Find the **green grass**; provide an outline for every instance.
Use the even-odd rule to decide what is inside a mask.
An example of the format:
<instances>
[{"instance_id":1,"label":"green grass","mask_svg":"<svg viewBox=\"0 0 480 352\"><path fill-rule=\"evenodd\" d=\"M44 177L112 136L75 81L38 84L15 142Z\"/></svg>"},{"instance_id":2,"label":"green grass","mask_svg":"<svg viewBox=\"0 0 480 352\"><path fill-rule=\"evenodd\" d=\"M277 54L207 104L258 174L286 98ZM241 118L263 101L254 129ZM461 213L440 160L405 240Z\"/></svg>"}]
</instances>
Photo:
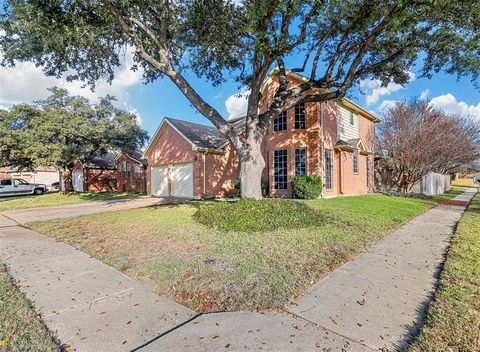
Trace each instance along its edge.
<instances>
[{"instance_id":1,"label":"green grass","mask_svg":"<svg viewBox=\"0 0 480 352\"><path fill-rule=\"evenodd\" d=\"M249 231L235 229L225 221L220 221L221 226L212 227L197 222L194 215L203 202L177 205L172 205L90 215L71 219L55 220L30 224L33 229L76 247L135 278L152 280L158 292L198 311L275 309L282 307L343 262L350 260L362 250L404 222L432 207L435 203L431 201L374 195L332 199L290 202L296 204L293 211L302 210L299 214L270 212L269 217L285 217L297 226L286 226L282 219L268 219L270 229L273 222L275 230L254 232L237 217L241 215L234 211L232 223ZM218 210L217 224L221 216L227 221L232 214L232 204L225 202L210 202L206 208ZM261 207L281 204L267 199ZM299 225L299 219L308 222L309 226ZM306 219L304 214L312 214L313 219ZM220 230L222 226L228 226L228 231Z\"/></svg>"},{"instance_id":2,"label":"green grass","mask_svg":"<svg viewBox=\"0 0 480 352\"><path fill-rule=\"evenodd\" d=\"M449 200L457 196L458 195L460 195L466 191L467 187L457 186L452 186L450 190L446 193L433 196L432 198L437 201L440 201Z\"/></svg>"},{"instance_id":3,"label":"green grass","mask_svg":"<svg viewBox=\"0 0 480 352\"><path fill-rule=\"evenodd\" d=\"M235 202L212 202L202 205L196 213L195 217L200 223L225 231L244 231L248 232L263 231L272 231L282 228L287 229L296 228L311 227L317 225L322 222L322 218L321 214L302 202L284 199L265 199L258 201L251 199L242 199ZM277 215L282 213L282 217Z\"/></svg>"},{"instance_id":4,"label":"green grass","mask_svg":"<svg viewBox=\"0 0 480 352\"><path fill-rule=\"evenodd\" d=\"M139 194L115 193L80 193L64 194L56 192L54 193L48 193L38 196L21 196L13 198L0 198L0 211L27 208L43 207L64 205L81 203L83 202L109 200L130 198L139 196Z\"/></svg>"},{"instance_id":5,"label":"green grass","mask_svg":"<svg viewBox=\"0 0 480 352\"><path fill-rule=\"evenodd\" d=\"M436 293L435 298L429 309L426 324L410 348L410 352L422 352L426 351L437 352L468 352L480 351L480 193L473 201L459 223L440 279L440 285Z\"/></svg>"},{"instance_id":6,"label":"green grass","mask_svg":"<svg viewBox=\"0 0 480 352\"><path fill-rule=\"evenodd\" d=\"M9 275L5 266L0 264L0 351L29 351L33 352L40 351L44 352L55 351L60 351L59 347L55 342L52 336L33 309L31 304L25 296L15 285Z\"/></svg>"}]
</instances>

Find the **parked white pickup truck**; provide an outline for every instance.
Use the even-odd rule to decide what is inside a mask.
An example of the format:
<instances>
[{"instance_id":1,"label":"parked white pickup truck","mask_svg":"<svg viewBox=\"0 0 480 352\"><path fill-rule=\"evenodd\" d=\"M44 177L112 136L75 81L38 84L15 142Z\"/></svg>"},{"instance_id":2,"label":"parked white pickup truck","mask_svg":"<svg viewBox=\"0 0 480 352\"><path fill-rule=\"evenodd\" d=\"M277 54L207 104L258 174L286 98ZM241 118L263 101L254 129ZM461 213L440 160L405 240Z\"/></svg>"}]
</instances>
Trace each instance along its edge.
<instances>
[{"instance_id":1,"label":"parked white pickup truck","mask_svg":"<svg viewBox=\"0 0 480 352\"><path fill-rule=\"evenodd\" d=\"M47 188L46 184L40 184L30 183L22 179L16 178L8 178L4 179L0 179L0 197L4 196L23 195L29 194L40 195L46 192Z\"/></svg>"}]
</instances>

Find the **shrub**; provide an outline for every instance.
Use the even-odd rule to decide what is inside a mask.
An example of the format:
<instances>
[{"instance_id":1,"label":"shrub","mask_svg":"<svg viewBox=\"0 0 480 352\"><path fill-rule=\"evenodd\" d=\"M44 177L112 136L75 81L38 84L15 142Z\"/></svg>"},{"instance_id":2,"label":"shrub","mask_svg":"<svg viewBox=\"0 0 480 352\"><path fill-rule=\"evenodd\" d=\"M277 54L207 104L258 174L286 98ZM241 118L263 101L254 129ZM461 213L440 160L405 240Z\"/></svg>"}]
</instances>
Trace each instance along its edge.
<instances>
[{"instance_id":1,"label":"shrub","mask_svg":"<svg viewBox=\"0 0 480 352\"><path fill-rule=\"evenodd\" d=\"M321 195L322 189L322 181L320 176L294 176L291 182L292 190L295 196L302 199L317 199Z\"/></svg>"},{"instance_id":2,"label":"shrub","mask_svg":"<svg viewBox=\"0 0 480 352\"><path fill-rule=\"evenodd\" d=\"M262 196L266 197L268 194L268 181L264 180L261 180L261 186ZM241 188L241 183L240 179L235 179L234 183L234 187L239 193Z\"/></svg>"},{"instance_id":3,"label":"shrub","mask_svg":"<svg viewBox=\"0 0 480 352\"><path fill-rule=\"evenodd\" d=\"M243 199L233 202L214 202L201 205L195 214L195 219L202 224L225 231L236 231L249 232L270 231L282 228L294 228L318 226L323 220L323 216L318 212L304 203L297 201L285 199L265 199L261 200L247 199Z\"/></svg>"}]
</instances>

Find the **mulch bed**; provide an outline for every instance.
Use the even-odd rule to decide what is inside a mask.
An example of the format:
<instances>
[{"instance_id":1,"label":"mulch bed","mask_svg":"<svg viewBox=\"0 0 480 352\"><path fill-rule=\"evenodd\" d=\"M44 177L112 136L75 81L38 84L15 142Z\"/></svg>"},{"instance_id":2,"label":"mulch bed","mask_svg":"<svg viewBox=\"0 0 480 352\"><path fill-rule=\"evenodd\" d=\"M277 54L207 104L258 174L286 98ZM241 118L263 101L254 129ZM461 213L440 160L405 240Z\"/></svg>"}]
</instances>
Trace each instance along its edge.
<instances>
[{"instance_id":1,"label":"mulch bed","mask_svg":"<svg viewBox=\"0 0 480 352\"><path fill-rule=\"evenodd\" d=\"M442 201L438 201L438 203L443 205L458 206L462 206L466 207L468 206L470 202L469 201L451 200L440 200Z\"/></svg>"}]
</instances>

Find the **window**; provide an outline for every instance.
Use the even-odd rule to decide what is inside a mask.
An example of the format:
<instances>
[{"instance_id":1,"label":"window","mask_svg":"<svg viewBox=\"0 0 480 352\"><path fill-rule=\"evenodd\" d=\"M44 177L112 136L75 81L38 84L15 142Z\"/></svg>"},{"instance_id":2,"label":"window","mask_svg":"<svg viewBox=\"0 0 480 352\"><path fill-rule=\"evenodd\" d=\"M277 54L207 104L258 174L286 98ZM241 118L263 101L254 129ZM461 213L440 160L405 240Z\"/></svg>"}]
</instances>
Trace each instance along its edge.
<instances>
[{"instance_id":1,"label":"window","mask_svg":"<svg viewBox=\"0 0 480 352\"><path fill-rule=\"evenodd\" d=\"M14 181L15 185L29 185L29 183L23 179L15 179Z\"/></svg>"},{"instance_id":2,"label":"window","mask_svg":"<svg viewBox=\"0 0 480 352\"><path fill-rule=\"evenodd\" d=\"M325 153L325 188L328 189L332 189L332 151L326 148Z\"/></svg>"},{"instance_id":3,"label":"window","mask_svg":"<svg viewBox=\"0 0 480 352\"><path fill-rule=\"evenodd\" d=\"M358 174L358 153L359 152L355 151L353 153L353 172L356 174Z\"/></svg>"},{"instance_id":4,"label":"window","mask_svg":"<svg viewBox=\"0 0 480 352\"><path fill-rule=\"evenodd\" d=\"M122 163L122 170L121 175L122 177L126 177L126 162L125 159Z\"/></svg>"},{"instance_id":5,"label":"window","mask_svg":"<svg viewBox=\"0 0 480 352\"><path fill-rule=\"evenodd\" d=\"M139 164L136 164L134 167L134 177L140 177L141 171L141 169Z\"/></svg>"},{"instance_id":6,"label":"window","mask_svg":"<svg viewBox=\"0 0 480 352\"><path fill-rule=\"evenodd\" d=\"M307 175L307 163L306 150L305 148L301 148L299 149L295 149L295 175L298 176L303 176Z\"/></svg>"},{"instance_id":7,"label":"window","mask_svg":"<svg viewBox=\"0 0 480 352\"><path fill-rule=\"evenodd\" d=\"M355 120L355 117L353 111L350 111L350 125L352 125L352 127L355 123L354 118Z\"/></svg>"},{"instance_id":8,"label":"window","mask_svg":"<svg viewBox=\"0 0 480 352\"><path fill-rule=\"evenodd\" d=\"M126 176L128 179L131 175L131 165L130 161L126 161Z\"/></svg>"},{"instance_id":9,"label":"window","mask_svg":"<svg viewBox=\"0 0 480 352\"><path fill-rule=\"evenodd\" d=\"M284 111L274 118L273 125L273 130L276 131L274 132L287 130L287 111Z\"/></svg>"},{"instance_id":10,"label":"window","mask_svg":"<svg viewBox=\"0 0 480 352\"><path fill-rule=\"evenodd\" d=\"M0 180L0 185L3 186L11 186L12 184L12 180L10 179L4 179Z\"/></svg>"},{"instance_id":11,"label":"window","mask_svg":"<svg viewBox=\"0 0 480 352\"><path fill-rule=\"evenodd\" d=\"M277 190L283 190L287 189L287 150L275 150L274 153L274 188Z\"/></svg>"},{"instance_id":12,"label":"window","mask_svg":"<svg viewBox=\"0 0 480 352\"><path fill-rule=\"evenodd\" d=\"M295 129L305 129L306 127L306 123L305 106L304 104L300 104L295 106Z\"/></svg>"},{"instance_id":13,"label":"window","mask_svg":"<svg viewBox=\"0 0 480 352\"><path fill-rule=\"evenodd\" d=\"M366 184L368 188L369 186L369 179L370 175L369 166L369 158L367 155L365 159L366 161Z\"/></svg>"}]
</instances>

